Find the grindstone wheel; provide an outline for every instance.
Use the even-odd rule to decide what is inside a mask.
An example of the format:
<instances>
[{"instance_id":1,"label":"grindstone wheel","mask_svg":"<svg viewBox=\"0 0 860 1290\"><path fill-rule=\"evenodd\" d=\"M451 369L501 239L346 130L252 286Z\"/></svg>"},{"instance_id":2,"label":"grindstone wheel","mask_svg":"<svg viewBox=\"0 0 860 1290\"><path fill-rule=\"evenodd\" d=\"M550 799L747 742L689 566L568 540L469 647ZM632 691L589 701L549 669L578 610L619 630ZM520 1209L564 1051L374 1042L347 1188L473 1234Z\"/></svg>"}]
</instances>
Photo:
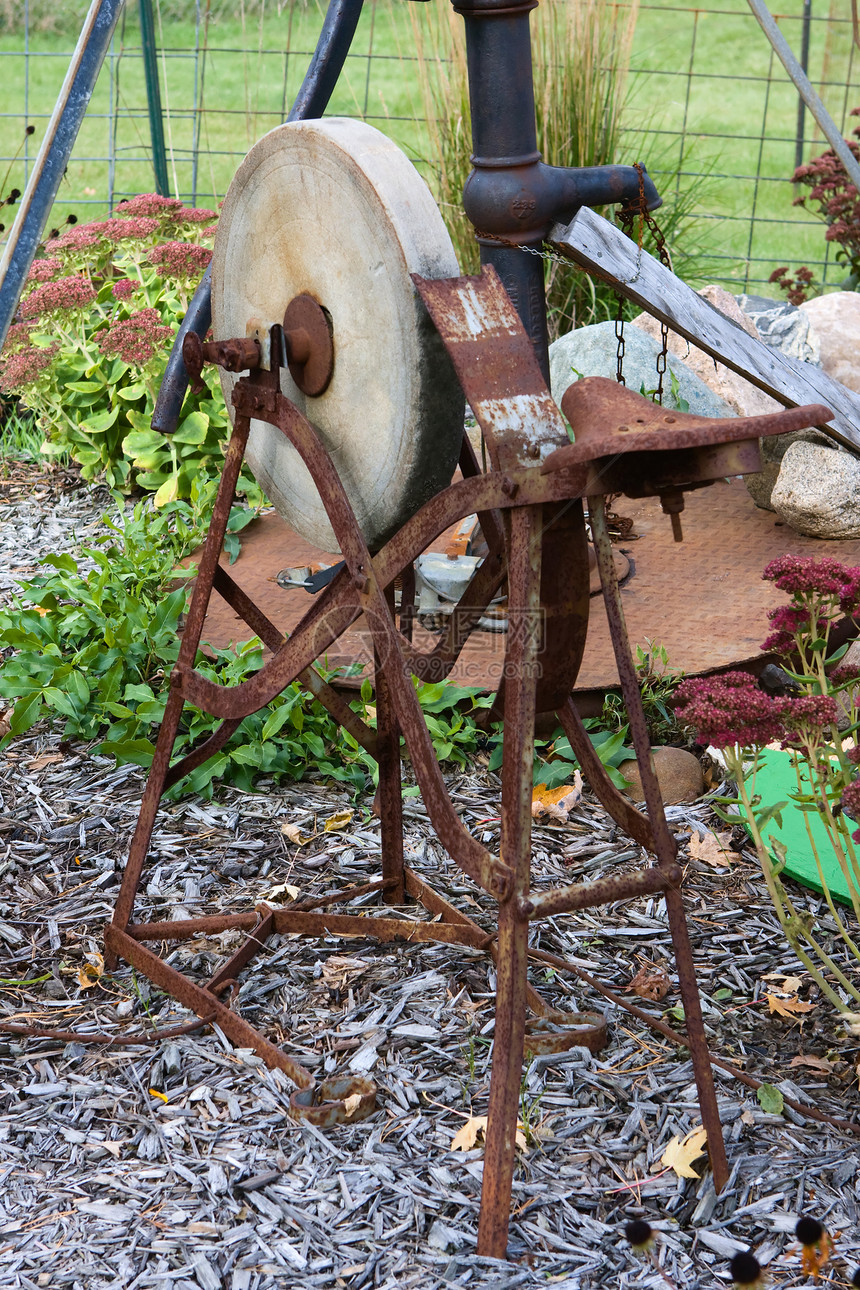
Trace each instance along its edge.
<instances>
[{"instance_id":1,"label":"grindstone wheel","mask_svg":"<svg viewBox=\"0 0 860 1290\"><path fill-rule=\"evenodd\" d=\"M311 420L331 455L369 547L377 550L419 507L451 482L463 434L464 399L452 367L409 274L437 278L458 276L459 268L444 223L425 183L403 153L377 129L351 119L331 118L279 126L263 137L246 156L229 189L218 224L212 266L213 333L216 340L248 336L283 321L286 308L299 295L309 295L323 307L330 322L334 355L331 379L319 397L304 395L283 367L281 389ZM312 478L295 450L277 429L254 420L246 456L255 476L288 525L322 550L338 550L333 530ZM235 375L222 371L221 377L228 408Z\"/></svg>"}]
</instances>

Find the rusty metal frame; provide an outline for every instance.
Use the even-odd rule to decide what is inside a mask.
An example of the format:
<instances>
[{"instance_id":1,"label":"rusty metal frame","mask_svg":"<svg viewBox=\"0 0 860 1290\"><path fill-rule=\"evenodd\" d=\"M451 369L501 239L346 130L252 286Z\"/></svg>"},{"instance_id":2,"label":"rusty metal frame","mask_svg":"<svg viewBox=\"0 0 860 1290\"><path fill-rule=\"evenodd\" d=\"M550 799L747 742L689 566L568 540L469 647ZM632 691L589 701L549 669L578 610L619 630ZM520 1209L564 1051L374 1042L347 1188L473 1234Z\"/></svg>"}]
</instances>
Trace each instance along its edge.
<instances>
[{"instance_id":1,"label":"rusty metal frame","mask_svg":"<svg viewBox=\"0 0 860 1290\"><path fill-rule=\"evenodd\" d=\"M673 494L724 473L726 456L742 443L745 469L758 462L754 436L827 420L819 406L721 425L676 413L677 426L647 426L638 445L627 427L647 402L609 382L590 385L586 410L572 409L578 440L572 447L544 382L533 348L493 269L476 279L416 280L484 433L491 465L484 475L467 448L461 462L464 476L425 505L380 551L370 553L334 466L311 423L281 392L278 365L264 371L247 351L248 373L234 387L235 421L152 766L112 921L104 933L109 967L123 958L240 1046L249 1047L296 1084L290 1114L322 1126L361 1118L373 1111L375 1094L369 1082L334 1079L317 1086L311 1073L244 1021L225 999L272 933L456 944L489 952L497 965L496 1016L478 1251L492 1257L505 1257L523 1055L582 1043L596 1051L606 1040L605 1018L554 1013L527 982L531 921L652 892L665 895L699 1100L716 1188L725 1186L728 1170L681 892L682 875L656 781L605 519L604 492L616 486L621 460L627 478ZM379 762L382 876L321 901L171 922L134 923L133 907L164 788L219 749L245 715L258 709L296 679L306 686ZM252 419L263 418L285 435L301 455L323 497L345 564L286 641L217 562ZM504 713L500 856L494 856L466 830L448 797L410 674L437 679L448 674L483 608L506 578L509 624L501 703ZM590 784L610 814L657 860L636 872L539 892L530 889L532 766L536 713L556 712ZM582 655L588 616L589 578L583 498L587 504L622 690L643 784L645 815L617 793L597 759L570 696ZM422 656L411 644L409 594L397 622L392 584L448 524L479 511L490 548L435 650ZM459 868L498 901L497 931L488 934L404 864L399 747L401 731L434 829ZM193 669L211 591L221 594L273 652L252 680L233 687L216 686ZM313 662L363 612L372 634L376 665L377 731L371 731L313 669ZM238 949L205 984L195 983L148 947L232 929L247 934ZM223 719L206 744L170 764L181 711L186 700ZM390 905L412 899L439 920L331 912L327 906L374 889ZM281 354L280 336L272 335L271 354Z\"/></svg>"}]
</instances>

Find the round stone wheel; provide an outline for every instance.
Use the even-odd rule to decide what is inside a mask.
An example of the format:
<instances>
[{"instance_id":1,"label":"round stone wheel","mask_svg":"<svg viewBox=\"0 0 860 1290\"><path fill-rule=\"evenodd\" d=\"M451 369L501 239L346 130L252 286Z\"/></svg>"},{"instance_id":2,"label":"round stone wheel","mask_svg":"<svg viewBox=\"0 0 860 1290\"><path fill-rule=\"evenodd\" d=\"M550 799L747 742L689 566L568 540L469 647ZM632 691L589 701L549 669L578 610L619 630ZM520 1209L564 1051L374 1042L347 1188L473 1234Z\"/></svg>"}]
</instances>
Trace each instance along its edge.
<instances>
[{"instance_id":1,"label":"round stone wheel","mask_svg":"<svg viewBox=\"0 0 860 1290\"><path fill-rule=\"evenodd\" d=\"M282 323L287 305L304 292L323 306L331 322L334 356L331 382L318 398L302 394L284 366L280 388L314 424L335 465L370 549L378 549L418 508L451 482L463 434L464 397L436 330L409 276L413 273L432 278L457 276L460 269L444 223L426 184L400 149L373 127L344 117L280 125L260 139L241 164L225 199L216 234L212 268L213 335L217 341L252 334L254 327ZM253 473L287 523L311 543L328 552L339 549L324 506L306 466L281 432L263 422L253 421L246 457ZM221 379L228 408L236 375L222 371Z\"/></svg>"}]
</instances>

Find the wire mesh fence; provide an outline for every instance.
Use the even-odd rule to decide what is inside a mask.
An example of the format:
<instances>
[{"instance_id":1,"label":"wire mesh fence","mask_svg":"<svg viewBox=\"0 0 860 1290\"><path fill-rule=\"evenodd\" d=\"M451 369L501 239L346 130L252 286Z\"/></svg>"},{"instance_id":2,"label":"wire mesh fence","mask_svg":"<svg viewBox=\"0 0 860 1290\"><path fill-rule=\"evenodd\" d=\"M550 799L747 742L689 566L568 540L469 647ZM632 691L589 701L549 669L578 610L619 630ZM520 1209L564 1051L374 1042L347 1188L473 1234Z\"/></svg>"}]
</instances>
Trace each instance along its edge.
<instances>
[{"instance_id":1,"label":"wire mesh fence","mask_svg":"<svg viewBox=\"0 0 860 1290\"><path fill-rule=\"evenodd\" d=\"M707 276L737 291L761 291L775 266L807 263L823 283L836 286L844 274L817 218L792 202L799 191L790 183L794 167L826 148L810 115L799 111L799 97L744 0L695 7L645 2L638 5L620 162L645 156L662 191L687 197L685 218L706 250ZM248 0L237 9L208 0L153 0L154 28L148 51L155 54L158 77L147 79L139 7L127 4L94 93L49 223L59 226L70 212L82 219L100 216L125 197L155 188L161 149L152 129L153 98L164 131L163 174L171 193L197 205L214 205L222 198L241 159L258 137L284 119L307 68L322 20L321 7L280 0ZM45 0L0 0L0 70L4 87L0 198L24 185L66 72L85 5L48 6ZM434 166L419 73L414 24L422 22L427 9L393 0L367 0L352 51L328 112L363 118L393 137L433 181ZM860 85L848 0L791 0L776 17L793 50L804 54L810 77L843 134L854 124L848 114L860 101Z\"/></svg>"}]
</instances>

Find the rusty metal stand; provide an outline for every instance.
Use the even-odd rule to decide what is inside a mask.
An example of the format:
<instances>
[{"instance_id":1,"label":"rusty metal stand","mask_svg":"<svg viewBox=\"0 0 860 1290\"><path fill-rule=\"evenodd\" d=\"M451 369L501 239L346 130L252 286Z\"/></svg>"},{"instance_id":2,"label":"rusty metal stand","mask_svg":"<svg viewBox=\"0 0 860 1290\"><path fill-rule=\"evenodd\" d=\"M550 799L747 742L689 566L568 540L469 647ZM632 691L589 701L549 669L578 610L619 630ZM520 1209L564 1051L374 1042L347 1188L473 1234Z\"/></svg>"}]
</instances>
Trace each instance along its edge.
<instances>
[{"instance_id":1,"label":"rusty metal stand","mask_svg":"<svg viewBox=\"0 0 860 1290\"><path fill-rule=\"evenodd\" d=\"M271 370L263 369L263 347L242 343L246 371L234 388L235 422L155 756L116 907L104 940L110 965L122 959L296 1083L290 1113L319 1125L359 1119L373 1111L376 1093L369 1081L332 1078L317 1087L311 1073L249 1025L223 1000L270 934L366 936L381 941L430 939L489 951L497 964L497 1005L478 1252L501 1259L506 1250L523 1050L538 1050L540 1023L527 1027L527 1012L574 1028L549 1040L553 1049L579 1042L597 1050L606 1039L603 1018L552 1013L527 982L529 927L537 919L649 893L665 893L701 1111L717 1191L729 1176L680 888L682 876L656 782L605 522L603 496L610 491L660 494L674 516L681 509L683 488L759 467L758 436L818 423L830 416L822 407L796 409L766 418L714 422L664 410L606 380L580 381L564 404L578 437L572 445L543 380L534 350L493 268L478 277L415 282L444 342L488 445L491 469L483 475L468 448L461 459L463 477L428 502L381 549L371 555L332 461L311 424L281 392L278 363L283 337L271 329ZM167 923L133 923L133 908L163 789L220 749L245 716L260 708L298 678L379 762L382 876L338 894L342 902L374 889L390 904L412 897L442 921L409 921L388 915L330 914L324 901ZM286 641L217 563L252 416L277 428L297 449L313 477L339 542L345 565ZM493 856L461 825L445 787L412 681L446 676L480 615L507 576L509 629L501 700L505 717L500 856ZM535 715L556 711L594 791L613 817L656 857L657 864L615 877L535 892L530 887L532 769ZM625 703L644 787L648 815L641 814L612 787L592 749L570 697L585 645L589 588L583 496L588 506ZM392 587L429 543L454 522L478 512L490 549L435 650L423 656L410 644L408 590L398 630ZM498 902L498 932L489 935L403 864L399 740L401 730L436 834L458 866ZM211 591L220 593L274 652L254 678L232 688L217 686L193 669ZM378 729L369 729L312 667L317 658L363 613L374 639ZM143 943L179 941L229 929L244 930L247 939L207 983L194 983ZM223 721L204 745L170 765L182 705L188 700ZM230 343L195 353L198 359L223 360Z\"/></svg>"}]
</instances>

